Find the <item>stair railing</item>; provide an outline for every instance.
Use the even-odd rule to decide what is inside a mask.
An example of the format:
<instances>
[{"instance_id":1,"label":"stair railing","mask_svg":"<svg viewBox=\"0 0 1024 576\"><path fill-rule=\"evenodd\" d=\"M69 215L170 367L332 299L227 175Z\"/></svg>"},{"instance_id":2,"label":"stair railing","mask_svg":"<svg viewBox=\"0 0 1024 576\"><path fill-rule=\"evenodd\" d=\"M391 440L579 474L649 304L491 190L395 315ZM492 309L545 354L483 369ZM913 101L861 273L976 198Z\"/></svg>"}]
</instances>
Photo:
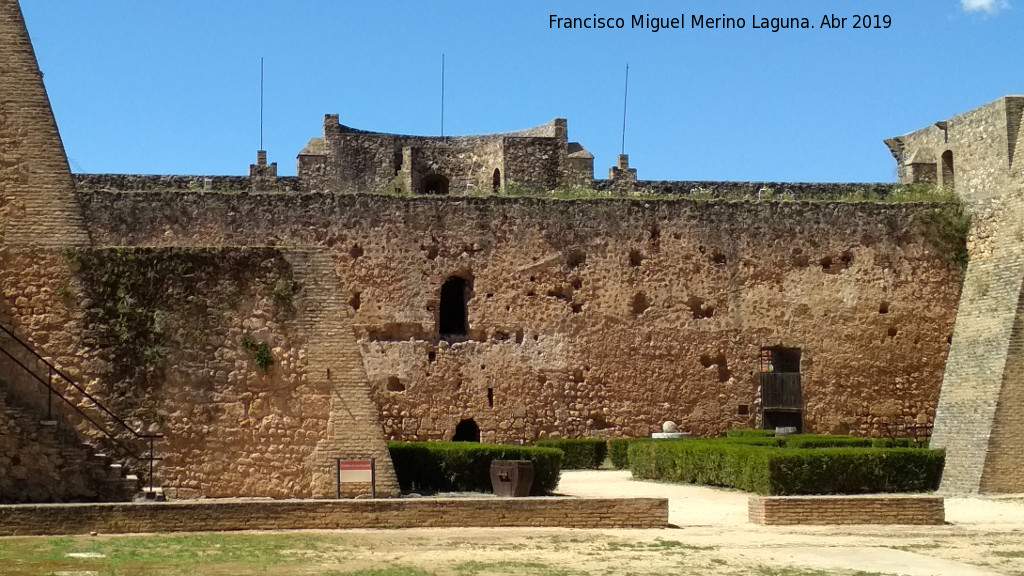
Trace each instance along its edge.
<instances>
[{"instance_id":1,"label":"stair railing","mask_svg":"<svg viewBox=\"0 0 1024 576\"><path fill-rule=\"evenodd\" d=\"M62 400L130 457L140 461L148 461L149 473L148 483L152 495L154 487L154 472L155 462L162 459L155 457L155 441L163 438L162 434L144 434L137 430L115 414L63 372L43 357L6 327L0 324L0 330L7 335L25 351L32 355L38 364L45 366L48 375L45 379L0 344L0 351L47 389L47 420L53 420L53 400L54 396ZM120 437L105 424L98 421L54 386L54 377L61 379L77 391L115 424L114 429L124 432L147 445L147 453L140 453L125 444Z\"/></svg>"}]
</instances>

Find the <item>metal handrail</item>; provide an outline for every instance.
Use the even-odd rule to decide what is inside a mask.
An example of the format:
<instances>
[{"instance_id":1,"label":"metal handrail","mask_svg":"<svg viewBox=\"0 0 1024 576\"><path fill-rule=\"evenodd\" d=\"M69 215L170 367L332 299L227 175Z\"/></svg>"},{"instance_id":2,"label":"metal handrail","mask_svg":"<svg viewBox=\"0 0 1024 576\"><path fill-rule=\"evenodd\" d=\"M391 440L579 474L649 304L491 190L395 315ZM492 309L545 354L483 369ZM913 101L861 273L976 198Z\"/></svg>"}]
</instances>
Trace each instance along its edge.
<instances>
[{"instance_id":1,"label":"metal handrail","mask_svg":"<svg viewBox=\"0 0 1024 576\"><path fill-rule=\"evenodd\" d=\"M12 332L0 323L0 331L5 333L46 367L48 371L48 379L44 379L1 345L0 351L26 372L48 389L47 408L48 418L52 418L52 398L54 394L66 403L95 428L101 432L131 457L137 460L149 460L149 482L151 493L154 486L154 462L161 459L154 456L154 441L164 437L160 434L142 434L115 414L94 397ZM141 456L134 450L126 445L102 423L98 422L53 386L53 375L58 376L71 386L96 407L107 415L122 429L128 432L137 439L147 441L149 456Z\"/></svg>"}]
</instances>

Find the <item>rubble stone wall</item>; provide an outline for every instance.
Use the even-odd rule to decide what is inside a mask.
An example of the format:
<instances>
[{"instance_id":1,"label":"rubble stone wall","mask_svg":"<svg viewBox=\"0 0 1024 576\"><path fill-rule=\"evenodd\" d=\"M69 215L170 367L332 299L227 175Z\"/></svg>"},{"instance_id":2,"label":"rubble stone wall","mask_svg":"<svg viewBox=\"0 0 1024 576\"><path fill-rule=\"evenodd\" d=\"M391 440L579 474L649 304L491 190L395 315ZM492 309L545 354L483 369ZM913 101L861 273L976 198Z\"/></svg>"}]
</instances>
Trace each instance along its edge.
<instances>
[{"instance_id":1,"label":"rubble stone wall","mask_svg":"<svg viewBox=\"0 0 1024 576\"><path fill-rule=\"evenodd\" d=\"M141 246L242 245L318 246L329 252L352 316L364 364L388 437L407 440L450 439L459 421L473 418L486 442L529 442L539 438L595 435L646 436L668 419L701 436L760 424L758 359L763 346L801 348L806 431L879 435L893 422L878 414L894 412L900 423L928 425L932 421L959 292L959 269L950 260L929 216L949 206L779 202L713 202L679 201L391 198L386 196L89 192L80 196L91 234L100 244ZM440 285L454 275L471 281L466 338L439 338Z\"/></svg>"}]
</instances>

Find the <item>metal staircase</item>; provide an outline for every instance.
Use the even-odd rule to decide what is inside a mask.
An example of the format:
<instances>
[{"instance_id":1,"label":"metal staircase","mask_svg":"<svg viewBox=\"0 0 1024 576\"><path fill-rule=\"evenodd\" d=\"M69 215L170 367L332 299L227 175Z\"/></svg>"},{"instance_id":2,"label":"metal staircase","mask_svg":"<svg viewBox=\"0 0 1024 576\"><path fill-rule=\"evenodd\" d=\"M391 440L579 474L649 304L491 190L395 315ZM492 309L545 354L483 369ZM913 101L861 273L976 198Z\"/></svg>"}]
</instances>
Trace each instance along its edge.
<instances>
[{"instance_id":1,"label":"metal staircase","mask_svg":"<svg viewBox=\"0 0 1024 576\"><path fill-rule=\"evenodd\" d=\"M144 491L147 498L155 499L163 495L155 480L155 467L160 458L156 457L156 442L164 437L159 434L146 434L130 425L53 364L38 353L11 330L0 324L0 361L9 373L6 394L0 394L0 404L11 418L25 413L28 406L34 406L38 412L45 412L45 418L38 420L39 441L59 444L62 453L69 457L77 457L76 451L87 449L92 460L101 464L108 481L135 488L119 492L138 492L140 480L138 475L129 473L126 467L143 466L146 479ZM68 439L77 435L73 429L58 430L58 415L62 420L77 417L82 425L95 430L106 448L98 451L89 444L68 445Z\"/></svg>"}]
</instances>

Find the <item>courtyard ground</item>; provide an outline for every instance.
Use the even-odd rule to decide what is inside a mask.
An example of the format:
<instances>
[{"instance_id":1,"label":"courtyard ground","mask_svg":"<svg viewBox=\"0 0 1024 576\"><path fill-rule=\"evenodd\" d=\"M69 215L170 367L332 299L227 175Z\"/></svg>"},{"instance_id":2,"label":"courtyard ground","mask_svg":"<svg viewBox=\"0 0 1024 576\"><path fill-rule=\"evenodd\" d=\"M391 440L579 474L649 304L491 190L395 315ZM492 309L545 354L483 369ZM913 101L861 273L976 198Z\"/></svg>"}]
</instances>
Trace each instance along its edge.
<instances>
[{"instance_id":1,"label":"courtyard ground","mask_svg":"<svg viewBox=\"0 0 1024 576\"><path fill-rule=\"evenodd\" d=\"M746 523L747 493L631 480L627 471L563 472L561 493L583 496L660 496L669 498L671 528L659 530L487 529L430 529L138 535L124 536L108 535L49 538L0 538L0 574L65 576L234 574L402 576L464 576L703 575L707 574L773 576L880 575L937 576L1024 575L1024 498L947 498L947 526L796 527L764 527Z\"/></svg>"}]
</instances>

